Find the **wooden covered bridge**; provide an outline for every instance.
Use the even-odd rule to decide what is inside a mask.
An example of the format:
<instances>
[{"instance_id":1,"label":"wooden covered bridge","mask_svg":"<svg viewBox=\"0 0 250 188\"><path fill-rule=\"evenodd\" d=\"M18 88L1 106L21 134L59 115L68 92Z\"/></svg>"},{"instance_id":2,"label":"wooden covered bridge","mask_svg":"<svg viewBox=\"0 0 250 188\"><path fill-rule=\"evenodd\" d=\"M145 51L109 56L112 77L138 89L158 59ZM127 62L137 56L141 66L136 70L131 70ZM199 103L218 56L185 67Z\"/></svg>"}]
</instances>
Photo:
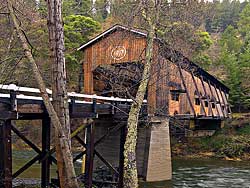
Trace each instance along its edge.
<instances>
[{"instance_id":1,"label":"wooden covered bridge","mask_svg":"<svg viewBox=\"0 0 250 188\"><path fill-rule=\"evenodd\" d=\"M71 119L83 119L83 123L76 130L72 130L72 137L86 149L75 156L74 161L86 156L85 172L84 177L86 187L92 187L93 183L101 183L93 177L93 173L97 167L105 165L110 171L114 179L105 181L122 188L123 166L123 148L126 132L126 123L130 106L141 78L145 58L146 32L118 25L115 25L79 48L83 55L83 79L80 85L82 89L82 93L68 93ZM171 179L171 157L169 127L169 119L174 119L191 121L189 128L196 130L216 129L220 127L222 121L230 116L230 107L228 101L228 95L229 89L218 80L178 52L169 48L167 44L155 37L153 62L147 92L140 115L140 124L138 129L137 160L138 174L147 181L158 181ZM56 159L53 154L56 150L51 147L51 132L50 119L39 94L39 90L34 88L20 87L13 85L0 85L0 187L7 188L12 187L12 181L36 162L41 162L41 187L46 187L50 185L50 169L51 163L56 164ZM16 134L38 154L16 172L12 172L12 159L11 138L12 134ZM42 146L38 147L17 129L15 122L19 120L34 120L40 118L42 129ZM86 139L82 138L78 132L86 132ZM47 90L50 95L52 90Z\"/></svg>"}]
</instances>

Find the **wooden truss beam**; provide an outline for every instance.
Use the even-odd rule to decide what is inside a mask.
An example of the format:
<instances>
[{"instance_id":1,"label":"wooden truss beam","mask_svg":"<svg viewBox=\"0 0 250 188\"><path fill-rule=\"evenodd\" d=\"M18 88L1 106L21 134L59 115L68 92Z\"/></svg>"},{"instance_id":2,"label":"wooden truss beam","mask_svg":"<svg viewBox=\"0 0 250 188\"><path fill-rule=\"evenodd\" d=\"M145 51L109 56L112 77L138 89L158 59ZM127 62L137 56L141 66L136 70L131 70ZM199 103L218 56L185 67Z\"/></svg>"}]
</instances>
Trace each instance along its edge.
<instances>
[{"instance_id":1,"label":"wooden truss beam","mask_svg":"<svg viewBox=\"0 0 250 188\"><path fill-rule=\"evenodd\" d=\"M187 89L187 88L184 77L182 71L181 66L180 68L180 64L178 64L178 68L179 72L182 82L183 85L185 90L186 90L186 94L190 105L192 111L194 115L195 117L196 115L195 111L193 105L193 104L190 97L189 92Z\"/></svg>"},{"instance_id":2,"label":"wooden truss beam","mask_svg":"<svg viewBox=\"0 0 250 188\"><path fill-rule=\"evenodd\" d=\"M220 105L221 110L223 117L224 118L225 118L225 114L223 108L222 109L222 104L217 90L217 87L215 87L216 94Z\"/></svg>"},{"instance_id":3,"label":"wooden truss beam","mask_svg":"<svg viewBox=\"0 0 250 188\"><path fill-rule=\"evenodd\" d=\"M215 97L211 86L211 84L209 80L208 79L208 83L210 91L213 97L216 99L216 96ZM219 110L217 105L216 104L216 100L214 101L215 107L218 115L219 117Z\"/></svg>"},{"instance_id":4,"label":"wooden truss beam","mask_svg":"<svg viewBox=\"0 0 250 188\"><path fill-rule=\"evenodd\" d=\"M201 98L199 90L194 76L193 72L191 72L192 79L196 89L199 99L201 103L202 108L205 115L206 116L207 116L205 108Z\"/></svg>"},{"instance_id":5,"label":"wooden truss beam","mask_svg":"<svg viewBox=\"0 0 250 188\"><path fill-rule=\"evenodd\" d=\"M201 77L201 81L204 92L208 103L208 105L211 109L211 113L213 118L214 116L212 109L212 103L211 105L210 100L208 96L207 91L205 86L203 77Z\"/></svg>"},{"instance_id":6,"label":"wooden truss beam","mask_svg":"<svg viewBox=\"0 0 250 188\"><path fill-rule=\"evenodd\" d=\"M221 90L221 88L219 88L219 92L221 96L224 106L223 112L224 110L226 115L228 117L227 105L226 104L223 94Z\"/></svg>"}]
</instances>

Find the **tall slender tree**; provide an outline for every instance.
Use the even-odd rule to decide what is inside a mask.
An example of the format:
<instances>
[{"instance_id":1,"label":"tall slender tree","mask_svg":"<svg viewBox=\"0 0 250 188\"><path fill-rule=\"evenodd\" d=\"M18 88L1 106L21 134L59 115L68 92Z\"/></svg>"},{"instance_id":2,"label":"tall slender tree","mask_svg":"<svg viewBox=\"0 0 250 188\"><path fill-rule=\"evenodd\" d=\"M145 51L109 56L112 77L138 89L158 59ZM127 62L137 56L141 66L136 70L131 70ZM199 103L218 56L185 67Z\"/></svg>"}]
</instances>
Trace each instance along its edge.
<instances>
[{"instance_id":1,"label":"tall slender tree","mask_svg":"<svg viewBox=\"0 0 250 188\"><path fill-rule=\"evenodd\" d=\"M17 17L14 10L14 4L12 0L6 0L10 16L12 20L17 34L19 38L26 57L29 61L35 78L46 108L49 114L52 123L57 131L58 135L57 140L58 138L58 144L61 150L60 154L65 166L64 171L65 169L66 178L63 187L78 188L78 184L76 178L74 170L73 161L70 145L70 139L68 139L68 133L65 133L65 127L62 120L69 121L64 117L68 117L62 113L67 113L67 106L62 106L65 112L58 114L57 113L51 102L48 94L46 90L46 87L37 65L33 56L32 51L29 45L29 41L27 41L27 37L21 27ZM60 81L59 85L55 84L57 87L61 87L61 83L60 77L64 77L64 73L65 69L61 67L62 71L56 75L56 79ZM63 51L61 52L57 52L56 57L59 59L63 59ZM58 17L56 19L57 22L60 21L60 10L56 11ZM61 2L57 1L54 5L56 5L56 8L60 9ZM63 50L63 46L60 41L57 47L62 48L57 51ZM63 36L55 36L55 41ZM65 104L65 99L68 97L63 95L63 101ZM58 25L58 30L62 33L62 29L60 30ZM55 102L58 98L54 98ZM65 88L59 88L64 90ZM58 93L61 91L60 89Z\"/></svg>"},{"instance_id":2,"label":"tall slender tree","mask_svg":"<svg viewBox=\"0 0 250 188\"><path fill-rule=\"evenodd\" d=\"M129 114L127 128L128 128L124 150L124 188L138 188L138 179L136 161L136 154L137 134L137 130L139 119L139 115L142 105L146 92L152 65L153 51L153 47L155 32L159 14L159 9L161 4L161 0L157 0L155 1L151 0L141 1L140 6L141 6L140 10L142 10L141 15L145 20L149 27L147 35L147 42L145 58L144 68L142 76L142 80L137 91L135 99L131 106Z\"/></svg>"},{"instance_id":3,"label":"tall slender tree","mask_svg":"<svg viewBox=\"0 0 250 188\"><path fill-rule=\"evenodd\" d=\"M52 72L52 92L53 104L55 111L56 111L64 132L65 139L68 141L69 148L71 148L70 135L70 124L69 111L67 91L66 84L66 72L65 65L64 48L65 50L64 41L64 37L62 17L62 0L47 0L48 12L48 24L50 47L51 54ZM73 162L72 158L65 161L62 156L64 151L60 142L62 136L56 127L55 131L56 141L56 149L57 163L60 180L60 185L62 188L71 187L78 187L78 185L74 169ZM69 169L67 169L66 163L68 163Z\"/></svg>"}]
</instances>

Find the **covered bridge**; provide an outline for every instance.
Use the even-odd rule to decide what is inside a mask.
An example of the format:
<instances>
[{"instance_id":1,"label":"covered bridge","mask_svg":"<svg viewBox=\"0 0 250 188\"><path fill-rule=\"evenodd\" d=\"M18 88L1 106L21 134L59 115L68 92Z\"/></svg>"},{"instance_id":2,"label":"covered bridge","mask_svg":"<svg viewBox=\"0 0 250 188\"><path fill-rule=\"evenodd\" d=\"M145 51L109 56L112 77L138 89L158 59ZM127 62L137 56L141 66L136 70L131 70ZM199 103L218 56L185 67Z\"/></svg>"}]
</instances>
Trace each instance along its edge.
<instances>
[{"instance_id":1,"label":"covered bridge","mask_svg":"<svg viewBox=\"0 0 250 188\"><path fill-rule=\"evenodd\" d=\"M168 115L180 118L199 119L214 120L221 120L229 117L230 111L228 100L229 89L222 83L213 76L175 50L170 48L165 42L158 38L155 38L153 53L153 66L151 72L150 79L145 100L147 100L148 112L149 116ZM115 25L83 45L78 50L82 50L83 56L83 65L84 79L83 83L84 93L108 96L116 96L128 98L135 96L136 90L140 81L143 68L143 63L145 59L146 38L147 36L146 32L131 28L126 27L119 25Z\"/></svg>"},{"instance_id":2,"label":"covered bridge","mask_svg":"<svg viewBox=\"0 0 250 188\"><path fill-rule=\"evenodd\" d=\"M188 126L194 130L214 130L220 127L224 119L229 117L230 113L230 107L228 101L229 89L222 83L213 76L194 63L177 51L169 47L165 42L158 38L155 38L153 52L153 63L143 109L147 116L147 123L151 126L145 126L145 116L143 117L138 130L137 157L138 173L148 181L153 181L166 180L171 178L171 159L169 129L169 119L173 118L181 120L189 121ZM82 90L86 94L93 94L112 97L133 98L140 82L145 58L145 52L147 40L147 33L143 31L119 25L115 25L97 36L77 49L82 52L83 74ZM105 153L105 157L114 165L117 166L120 136L116 134L112 134L108 142L104 143L99 149ZM101 123L96 126L96 138L104 130L109 128L112 123L123 121L118 119L109 119L106 124Z\"/></svg>"}]
</instances>

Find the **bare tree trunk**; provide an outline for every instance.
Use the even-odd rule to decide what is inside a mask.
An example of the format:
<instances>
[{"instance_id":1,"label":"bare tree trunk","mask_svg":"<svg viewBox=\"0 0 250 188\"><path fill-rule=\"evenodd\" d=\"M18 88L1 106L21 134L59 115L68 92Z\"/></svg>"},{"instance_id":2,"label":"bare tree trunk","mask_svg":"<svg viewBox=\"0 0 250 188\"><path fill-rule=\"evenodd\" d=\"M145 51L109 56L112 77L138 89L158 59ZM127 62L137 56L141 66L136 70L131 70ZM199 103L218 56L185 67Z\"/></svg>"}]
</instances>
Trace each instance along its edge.
<instances>
[{"instance_id":1,"label":"bare tree trunk","mask_svg":"<svg viewBox=\"0 0 250 188\"><path fill-rule=\"evenodd\" d=\"M60 120L62 126L64 130L65 136L69 141L70 146L70 124L69 117L68 100L66 86L66 74L64 56L64 41L62 19L61 11L62 7L62 3L61 0L47 0L48 12L48 22L49 36L51 55L50 54L52 65L52 82L53 104L54 108ZM57 163L60 180L60 184L62 188L67 187L67 177L65 165L62 156L62 152L63 152L61 148L59 139L60 135L57 129L55 129L56 140L56 154L58 163Z\"/></svg>"},{"instance_id":2,"label":"bare tree trunk","mask_svg":"<svg viewBox=\"0 0 250 188\"><path fill-rule=\"evenodd\" d=\"M147 42L144 68L142 76L142 80L137 91L136 97L134 101L131 106L128 119L128 128L124 150L124 188L138 188L138 179L136 161L136 154L137 134L137 130L139 119L139 115L146 92L151 70L153 58L153 53L154 41L156 26L159 18L159 14L161 2L161 0L154 0L156 1L149 0L144 1L140 1L140 6L142 6L142 10L141 15L146 21L149 27L147 37Z\"/></svg>"},{"instance_id":3,"label":"bare tree trunk","mask_svg":"<svg viewBox=\"0 0 250 188\"><path fill-rule=\"evenodd\" d=\"M20 29L19 23L14 12L12 0L7 0L8 8L10 15L12 19L23 48L25 50L25 54L30 63L33 72L39 88L42 97L47 110L50 116L51 120L52 123L60 136L58 139L62 150L61 154L65 165L65 169L67 170L67 177L66 181L67 187L72 188L78 188L78 184L76 178L73 164L73 160L70 148L70 142L68 137L68 133L65 134L65 132L64 127L60 121L61 117L59 119L57 114L51 102L50 101L48 93L47 93L45 84L38 68L33 57L25 35L21 28Z\"/></svg>"},{"instance_id":4,"label":"bare tree trunk","mask_svg":"<svg viewBox=\"0 0 250 188\"><path fill-rule=\"evenodd\" d=\"M155 23L151 21L150 16L148 15L144 15L147 20L150 28L149 28L147 37L146 58L143 71L142 80L140 83L136 96L135 100L132 104L129 114L128 121L128 125L127 123L128 128L125 145L124 148L124 188L137 188L138 186L138 179L136 161L136 153L137 135L137 131L139 115L146 91L149 80L150 72L152 63L153 53L153 43L155 32Z\"/></svg>"}]
</instances>

